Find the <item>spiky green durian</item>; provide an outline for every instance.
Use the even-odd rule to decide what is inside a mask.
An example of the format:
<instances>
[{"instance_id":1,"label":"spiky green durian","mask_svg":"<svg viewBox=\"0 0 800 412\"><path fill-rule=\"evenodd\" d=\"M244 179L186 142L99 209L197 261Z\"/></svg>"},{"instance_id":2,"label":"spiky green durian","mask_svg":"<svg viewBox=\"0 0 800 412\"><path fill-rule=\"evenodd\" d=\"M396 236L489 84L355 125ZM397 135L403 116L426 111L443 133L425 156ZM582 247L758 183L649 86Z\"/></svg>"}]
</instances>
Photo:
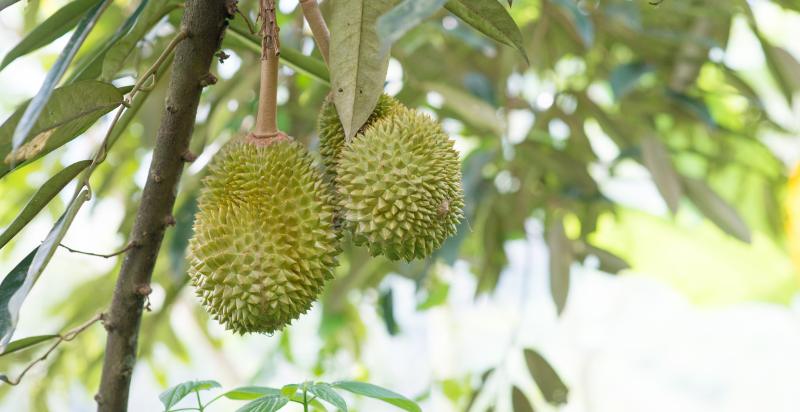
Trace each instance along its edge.
<instances>
[{"instance_id":1,"label":"spiky green durian","mask_svg":"<svg viewBox=\"0 0 800 412\"><path fill-rule=\"evenodd\" d=\"M342 151L337 182L341 207L355 243L367 245L372 255L382 254L392 259L410 260L427 257L455 232L459 222L463 217L464 204L459 157L451 141L438 123L425 114L404 108L378 121L362 134L355 137Z\"/></svg>"},{"instance_id":2,"label":"spiky green durian","mask_svg":"<svg viewBox=\"0 0 800 412\"><path fill-rule=\"evenodd\" d=\"M317 127L319 136L319 149L322 159L326 177L330 182L334 182L336 177L339 157L346 140L344 130L332 99L328 98L324 103L318 119ZM377 121L391 114L403 105L387 94L382 94L379 99L375 108L365 124L361 128L358 133L361 133Z\"/></svg>"},{"instance_id":3,"label":"spiky green durian","mask_svg":"<svg viewBox=\"0 0 800 412\"><path fill-rule=\"evenodd\" d=\"M252 332L271 333L284 327L309 309L332 274L340 248L338 236L333 227L334 207L332 197L304 147L298 143L285 138L263 145L238 140L227 144L212 162L201 193L194 228L194 237L189 241L188 271L197 294L210 314L228 329L240 334Z\"/></svg>"}]
</instances>

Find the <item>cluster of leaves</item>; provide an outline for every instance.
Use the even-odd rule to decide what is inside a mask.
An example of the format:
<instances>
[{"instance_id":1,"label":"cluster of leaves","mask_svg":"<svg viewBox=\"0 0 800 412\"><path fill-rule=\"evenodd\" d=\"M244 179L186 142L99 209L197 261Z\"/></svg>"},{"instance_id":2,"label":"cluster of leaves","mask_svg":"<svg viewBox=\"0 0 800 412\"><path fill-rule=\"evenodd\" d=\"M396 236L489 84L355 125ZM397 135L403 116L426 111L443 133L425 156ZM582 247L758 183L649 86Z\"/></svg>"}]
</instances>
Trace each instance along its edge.
<instances>
[{"instance_id":1,"label":"cluster of leaves","mask_svg":"<svg viewBox=\"0 0 800 412\"><path fill-rule=\"evenodd\" d=\"M215 401L223 397L234 401L251 401L240 408L236 412L273 412L279 410L291 402L303 405L305 411L326 411L323 401L340 411L347 412L348 408L345 400L336 390L343 390L358 395L380 400L408 412L421 412L420 408L415 402L387 389L367 383L355 381L340 381L332 383L318 382L305 382L297 384L288 384L279 389L275 388L255 386L240 387L223 393L203 404L199 392L222 387L219 383L213 380L203 381L190 381L179 384L163 392L159 397L164 407L165 412L189 410L204 411ZM181 401L192 393L196 395L197 408L176 408Z\"/></svg>"},{"instance_id":2,"label":"cluster of leaves","mask_svg":"<svg viewBox=\"0 0 800 412\"><path fill-rule=\"evenodd\" d=\"M525 222L532 218L543 221L550 250L551 287L558 310L566 307L571 263L595 255L604 270L614 273L628 267L620 252L593 241L600 220L623 208L603 194L595 169L612 176L633 162L647 168L671 212L692 207L731 235L746 242L757 232L782 243L782 216L775 212L785 176L782 165L757 137L763 130L786 133L785 125L771 118L747 74L732 69L710 55L726 48L733 21L743 20L761 44L771 76L788 104L797 95L799 63L762 33L747 1L661 2L657 7L644 0L607 0L580 3L570 0L517 0L512 6L495 0L365 0L342 2L330 0L321 3L333 35L330 73L317 53L301 54L306 35L300 20L281 14L282 58L294 71L285 73L286 101L279 117L280 128L313 147L316 109L331 88L346 130L357 130L382 92L391 55L405 69L398 99L409 106L428 108L471 148L462 163L468 216L457 234L433 258L410 264L371 259L361 248L348 248L337 276L322 298L323 319L319 331L324 343L315 371L321 374L337 352L348 351L359 357L366 332L356 306L371 295L351 291L381 289L375 306L391 335L403 331L395 320L392 290L380 285L387 274L396 273L418 283L421 311L446 303L449 289L435 268L464 259L478 278L477 294L492 293L506 264L505 242L525 236ZM0 125L0 179L6 204L26 204L16 210L0 211L0 252L7 256L27 224L46 209L56 222L43 243L16 266L0 285L0 337L17 362L25 361L32 351L21 350L56 335L10 342L22 302L46 266L87 196L122 203L125 212L117 233L124 239L130 231L140 191L133 177L146 163L157 129L169 64L162 65L148 88L126 103L131 76L138 76L151 66L179 26L180 2L143 0L127 4L105 0L74 0L39 23L36 0L27 7L28 35L3 57L2 68L74 29L37 95ZM253 118L260 42L239 17L232 22L222 46L240 62L227 86L205 90L192 145L192 151L209 155ZM153 280L166 291L163 302L144 318L140 354L165 386L167 377L151 356L156 343L164 344L176 358L189 362L187 344L169 325L169 314L187 284L184 262L202 169L185 174L175 209L176 227L168 232ZM100 331L88 331L75 339L78 350L53 352L47 375L31 391L37 409L46 410L46 393L66 388L64 374L76 374L88 388L96 388L102 352ZM74 286L68 298L53 307L66 326L80 324L108 303L117 266L104 275ZM95 155L68 165L59 161L67 148L107 113L128 106ZM510 118L526 113L532 123L522 138L510 138ZM593 144L597 134L608 138L617 151L610 160ZM80 189L62 206L57 194L77 178ZM775 0L777 6L798 12L798 2ZM222 341L200 326L208 342L218 349ZM28 179L38 173L51 177L34 188ZM258 1L242 0L239 8L253 12ZM204 325L208 315L196 308L197 324ZM233 64L221 57L217 70ZM0 0L0 11L15 1ZM358 37L358 47L343 38ZM539 385L544 395L553 387ZM291 342L286 331L280 342Z\"/></svg>"}]
</instances>

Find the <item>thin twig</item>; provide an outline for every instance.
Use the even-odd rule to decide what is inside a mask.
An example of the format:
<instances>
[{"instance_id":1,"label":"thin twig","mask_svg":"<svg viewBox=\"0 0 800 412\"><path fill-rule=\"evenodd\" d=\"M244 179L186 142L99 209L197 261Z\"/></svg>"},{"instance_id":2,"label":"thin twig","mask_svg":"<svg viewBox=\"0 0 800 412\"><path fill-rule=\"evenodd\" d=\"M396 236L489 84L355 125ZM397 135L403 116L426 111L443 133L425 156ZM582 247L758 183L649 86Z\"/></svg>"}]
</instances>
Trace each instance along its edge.
<instances>
[{"instance_id":1,"label":"thin twig","mask_svg":"<svg viewBox=\"0 0 800 412\"><path fill-rule=\"evenodd\" d=\"M26 374L37 364L44 361L61 343L71 341L77 337L81 333L97 322L104 319L104 313L99 313L83 324L63 334L59 334L55 343L41 356L33 361L24 369L22 371L16 379L10 379L4 376L0 376L0 379L8 384L13 386L18 385Z\"/></svg>"},{"instance_id":2,"label":"thin twig","mask_svg":"<svg viewBox=\"0 0 800 412\"><path fill-rule=\"evenodd\" d=\"M124 248L116 252L108 254L101 254L89 252L82 251L71 248L62 243L58 244L72 253L80 254L105 258L110 258L124 253L133 248L137 246L135 242L129 242Z\"/></svg>"}]
</instances>

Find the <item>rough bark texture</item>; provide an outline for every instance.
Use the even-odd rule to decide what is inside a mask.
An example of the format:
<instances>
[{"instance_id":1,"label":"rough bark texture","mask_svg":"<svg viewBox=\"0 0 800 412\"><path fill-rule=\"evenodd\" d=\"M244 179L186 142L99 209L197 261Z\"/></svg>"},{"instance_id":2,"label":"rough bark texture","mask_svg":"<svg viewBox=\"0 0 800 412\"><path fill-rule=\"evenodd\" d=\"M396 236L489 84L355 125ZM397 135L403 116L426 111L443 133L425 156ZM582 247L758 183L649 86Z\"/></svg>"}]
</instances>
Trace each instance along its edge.
<instances>
[{"instance_id":1,"label":"rough bark texture","mask_svg":"<svg viewBox=\"0 0 800 412\"><path fill-rule=\"evenodd\" d=\"M167 98L156 141L148 176L130 239L136 246L126 254L117 281L110 309L105 322L108 335L100 389L96 397L99 412L127 412L131 375L136 361L138 336L145 299L151 290L150 281L165 229L173 224L172 210L175 201L177 186L185 161L202 88L215 82L209 72L210 64L219 45L230 13L231 0L188 0L181 25L190 35L177 46Z\"/></svg>"}]
</instances>

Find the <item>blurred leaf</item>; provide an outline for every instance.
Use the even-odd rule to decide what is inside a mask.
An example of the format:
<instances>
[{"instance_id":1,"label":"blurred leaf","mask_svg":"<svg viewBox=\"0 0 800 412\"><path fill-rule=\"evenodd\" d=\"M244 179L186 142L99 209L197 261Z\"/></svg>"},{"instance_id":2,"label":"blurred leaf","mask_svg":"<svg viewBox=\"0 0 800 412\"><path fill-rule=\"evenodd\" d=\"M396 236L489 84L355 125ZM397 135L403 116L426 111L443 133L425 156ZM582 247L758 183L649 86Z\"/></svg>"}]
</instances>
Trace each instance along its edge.
<instances>
[{"instance_id":1,"label":"blurred leaf","mask_svg":"<svg viewBox=\"0 0 800 412\"><path fill-rule=\"evenodd\" d=\"M570 280L570 267L573 259L571 243L565 233L563 225L562 217L553 217L547 232L547 242L549 250L550 290L559 315L562 313L566 304L569 290Z\"/></svg>"},{"instance_id":2,"label":"blurred leaf","mask_svg":"<svg viewBox=\"0 0 800 412\"><path fill-rule=\"evenodd\" d=\"M19 214L5 230L0 236L0 249L4 246L42 210L65 186L83 170L91 164L92 160L85 160L73 164L65 168L51 178L40 187L31 199Z\"/></svg>"},{"instance_id":3,"label":"blurred leaf","mask_svg":"<svg viewBox=\"0 0 800 412\"><path fill-rule=\"evenodd\" d=\"M532 404L526 395L516 386L512 386L512 410L515 412L536 412Z\"/></svg>"},{"instance_id":4,"label":"blurred leaf","mask_svg":"<svg viewBox=\"0 0 800 412\"><path fill-rule=\"evenodd\" d=\"M529 61L524 46L523 38L518 26L502 5L496 1L476 0L449 0L445 6L449 11L474 28L488 37L498 42L515 48L527 62Z\"/></svg>"},{"instance_id":5,"label":"blurred leaf","mask_svg":"<svg viewBox=\"0 0 800 412\"><path fill-rule=\"evenodd\" d=\"M450 286L448 283L442 282L436 282L434 285L428 288L428 295L426 299L417 305L417 311L423 311L444 304L447 300L449 294Z\"/></svg>"},{"instance_id":6,"label":"blurred leaf","mask_svg":"<svg viewBox=\"0 0 800 412\"><path fill-rule=\"evenodd\" d=\"M371 114L377 103L378 98L382 94L388 68L389 56L388 51L382 53L376 27L377 19L393 6L393 0L353 0L345 2L340 2L334 7L329 21L331 34L330 63L333 99L347 138L354 136Z\"/></svg>"},{"instance_id":7,"label":"blurred leaf","mask_svg":"<svg viewBox=\"0 0 800 412\"><path fill-rule=\"evenodd\" d=\"M474 404L484 387L489 377L496 369L492 368L487 370L481 375L480 382L477 388L473 392L467 405L464 409L464 411L471 411Z\"/></svg>"},{"instance_id":8,"label":"blurred leaf","mask_svg":"<svg viewBox=\"0 0 800 412\"><path fill-rule=\"evenodd\" d=\"M20 0L0 0L0 11L14 4Z\"/></svg>"},{"instance_id":9,"label":"blurred leaf","mask_svg":"<svg viewBox=\"0 0 800 412\"><path fill-rule=\"evenodd\" d=\"M33 336L24 338L10 342L0 354L2 356L21 350L34 346L40 343L48 341L59 337L59 335L41 335L37 336Z\"/></svg>"},{"instance_id":10,"label":"blurred leaf","mask_svg":"<svg viewBox=\"0 0 800 412\"><path fill-rule=\"evenodd\" d=\"M293 68L309 75L327 84L330 82L330 76L327 68L324 62L316 58L304 55L298 51L286 46L282 46L280 52L280 59L285 63ZM228 33L243 40L243 41L252 51L260 54L261 50L260 40L258 36L250 33L245 23L239 19L235 19L230 22L229 32Z\"/></svg>"},{"instance_id":11,"label":"blurred leaf","mask_svg":"<svg viewBox=\"0 0 800 412\"><path fill-rule=\"evenodd\" d=\"M633 90L641 78L645 75L654 71L654 67L646 63L640 62L621 64L615 67L611 73L609 80L615 100L619 101L632 90Z\"/></svg>"},{"instance_id":12,"label":"blurred leaf","mask_svg":"<svg viewBox=\"0 0 800 412\"><path fill-rule=\"evenodd\" d=\"M277 411L288 403L289 399L282 395L267 395L247 404L236 411L239 412L272 412Z\"/></svg>"},{"instance_id":13,"label":"blurred leaf","mask_svg":"<svg viewBox=\"0 0 800 412\"><path fill-rule=\"evenodd\" d=\"M381 400L396 406L404 410L411 412L421 412L420 407L414 402L396 393L378 386L367 383L354 381L341 381L333 383L333 386L342 389L346 390L355 394Z\"/></svg>"},{"instance_id":14,"label":"blurred leaf","mask_svg":"<svg viewBox=\"0 0 800 412\"><path fill-rule=\"evenodd\" d=\"M431 16L442 7L447 0L404 0L385 14L379 17L377 21L377 31L381 41L381 50L387 52L392 43L398 40L407 32L418 25L424 20Z\"/></svg>"},{"instance_id":15,"label":"blurred leaf","mask_svg":"<svg viewBox=\"0 0 800 412\"><path fill-rule=\"evenodd\" d=\"M184 382L170 388L159 395L160 400L164 406L165 410L169 410L192 392L206 390L214 388L219 388L221 385L217 382L213 380L205 380L201 381L192 381Z\"/></svg>"},{"instance_id":16,"label":"blurred leaf","mask_svg":"<svg viewBox=\"0 0 800 412\"><path fill-rule=\"evenodd\" d=\"M713 117L708 107L704 102L700 100L682 93L676 92L671 90L667 90L667 96L676 102L680 106L684 108L688 112L694 115L699 119L706 123L707 126L715 130L718 126L716 121Z\"/></svg>"},{"instance_id":17,"label":"blurred leaf","mask_svg":"<svg viewBox=\"0 0 800 412\"><path fill-rule=\"evenodd\" d=\"M532 349L524 349L524 355L528 369L547 402L556 406L564 404L567 402L569 390L549 362L536 351Z\"/></svg>"},{"instance_id":18,"label":"blurred leaf","mask_svg":"<svg viewBox=\"0 0 800 412\"><path fill-rule=\"evenodd\" d=\"M0 65L0 71L17 58L40 48L52 42L70 30L76 25L88 8L98 3L101 0L76 0L67 4L37 26L5 55Z\"/></svg>"},{"instance_id":19,"label":"blurred leaf","mask_svg":"<svg viewBox=\"0 0 800 412\"><path fill-rule=\"evenodd\" d=\"M642 140L641 144L643 164L650 172L656 187L672 213L677 214L682 194L680 178L672 162L670 154L668 150L658 138L652 135L646 135Z\"/></svg>"},{"instance_id":20,"label":"blurred leaf","mask_svg":"<svg viewBox=\"0 0 800 412\"><path fill-rule=\"evenodd\" d=\"M119 106L123 100L123 93L111 84L95 81L82 81L56 89L45 106L44 111L32 129L32 136L17 152L14 159L17 166L36 159L63 145L78 136L104 114ZM30 105L25 103L0 126L0 178L11 170L12 157L12 135L18 127L24 114Z\"/></svg>"},{"instance_id":21,"label":"blurred leaf","mask_svg":"<svg viewBox=\"0 0 800 412\"><path fill-rule=\"evenodd\" d=\"M5 308L4 313L0 313L0 351L4 350L13 336L19 316L19 312L24 301L34 284L44 270L61 241L83 203L89 198L89 190L81 190L74 198L64 213L55 224L42 243L35 251L32 260L26 264L27 258L11 272L15 276L9 275L0 285L0 307ZM16 273L17 267L22 272ZM24 267L24 276L22 273Z\"/></svg>"},{"instance_id":22,"label":"blurred leaf","mask_svg":"<svg viewBox=\"0 0 800 412\"><path fill-rule=\"evenodd\" d=\"M587 48L592 46L594 42L594 25L588 15L585 14L579 7L576 1L572 0L554 0L554 2L566 10L584 44Z\"/></svg>"},{"instance_id":23,"label":"blurred leaf","mask_svg":"<svg viewBox=\"0 0 800 412\"><path fill-rule=\"evenodd\" d=\"M334 406L341 411L347 412L348 409L344 399L336 392L330 384L319 382L309 386L309 391L320 399L324 400Z\"/></svg>"},{"instance_id":24,"label":"blurred leaf","mask_svg":"<svg viewBox=\"0 0 800 412\"><path fill-rule=\"evenodd\" d=\"M781 47L773 47L772 54L776 68L783 76L787 85L791 89L792 94L800 89L800 62L787 50Z\"/></svg>"},{"instance_id":25,"label":"blurred leaf","mask_svg":"<svg viewBox=\"0 0 800 412\"><path fill-rule=\"evenodd\" d=\"M458 114L464 122L470 123L484 130L491 131L497 138L503 134L504 127L497 114L497 109L485 101L465 91L440 83L425 83L421 85L425 90L436 92L443 96L445 105L450 108Z\"/></svg>"},{"instance_id":26,"label":"blurred leaf","mask_svg":"<svg viewBox=\"0 0 800 412\"><path fill-rule=\"evenodd\" d=\"M710 220L721 229L730 235L735 237L743 242L750 243L751 239L751 232L747 225L736 210L710 188L704 181L692 178L684 177L683 184L686 189L688 196L699 210Z\"/></svg>"},{"instance_id":27,"label":"blurred leaf","mask_svg":"<svg viewBox=\"0 0 800 412\"><path fill-rule=\"evenodd\" d=\"M47 74L41 87L26 108L14 130L12 140L12 153L16 152L26 140L38 123L39 118L52 94L54 89L67 69L72 60L104 10L110 4L112 0L103 0L88 11L84 18L82 18L64 49L52 67Z\"/></svg>"},{"instance_id":28,"label":"blurred leaf","mask_svg":"<svg viewBox=\"0 0 800 412\"><path fill-rule=\"evenodd\" d=\"M392 336L396 335L398 332L398 326L395 319L394 314L393 289L389 288L382 292L379 297L379 302L380 312L388 333Z\"/></svg>"},{"instance_id":29,"label":"blurred leaf","mask_svg":"<svg viewBox=\"0 0 800 412\"><path fill-rule=\"evenodd\" d=\"M126 35L130 32L132 28L139 20L140 15L149 3L149 0L141 0L138 7L134 11L125 21L112 37L105 41L102 46L81 60L68 79L67 83L72 83L82 80L96 79L102 75L105 58L109 50L114 46Z\"/></svg>"},{"instance_id":30,"label":"blurred leaf","mask_svg":"<svg viewBox=\"0 0 800 412\"><path fill-rule=\"evenodd\" d=\"M247 386L234 389L225 393L223 396L232 400L254 400L265 396L266 395L280 395L281 391L278 389L266 387Z\"/></svg>"},{"instance_id":31,"label":"blurred leaf","mask_svg":"<svg viewBox=\"0 0 800 412\"><path fill-rule=\"evenodd\" d=\"M588 255L592 255L598 258L600 264L599 269L604 272L614 274L618 273L631 267L630 264L620 257L606 250L592 245L586 244L585 246L585 253Z\"/></svg>"},{"instance_id":32,"label":"blurred leaf","mask_svg":"<svg viewBox=\"0 0 800 412\"><path fill-rule=\"evenodd\" d=\"M283 386L280 390L280 391L283 396L290 397L296 394L299 389L301 385L297 384L288 384Z\"/></svg>"}]
</instances>

